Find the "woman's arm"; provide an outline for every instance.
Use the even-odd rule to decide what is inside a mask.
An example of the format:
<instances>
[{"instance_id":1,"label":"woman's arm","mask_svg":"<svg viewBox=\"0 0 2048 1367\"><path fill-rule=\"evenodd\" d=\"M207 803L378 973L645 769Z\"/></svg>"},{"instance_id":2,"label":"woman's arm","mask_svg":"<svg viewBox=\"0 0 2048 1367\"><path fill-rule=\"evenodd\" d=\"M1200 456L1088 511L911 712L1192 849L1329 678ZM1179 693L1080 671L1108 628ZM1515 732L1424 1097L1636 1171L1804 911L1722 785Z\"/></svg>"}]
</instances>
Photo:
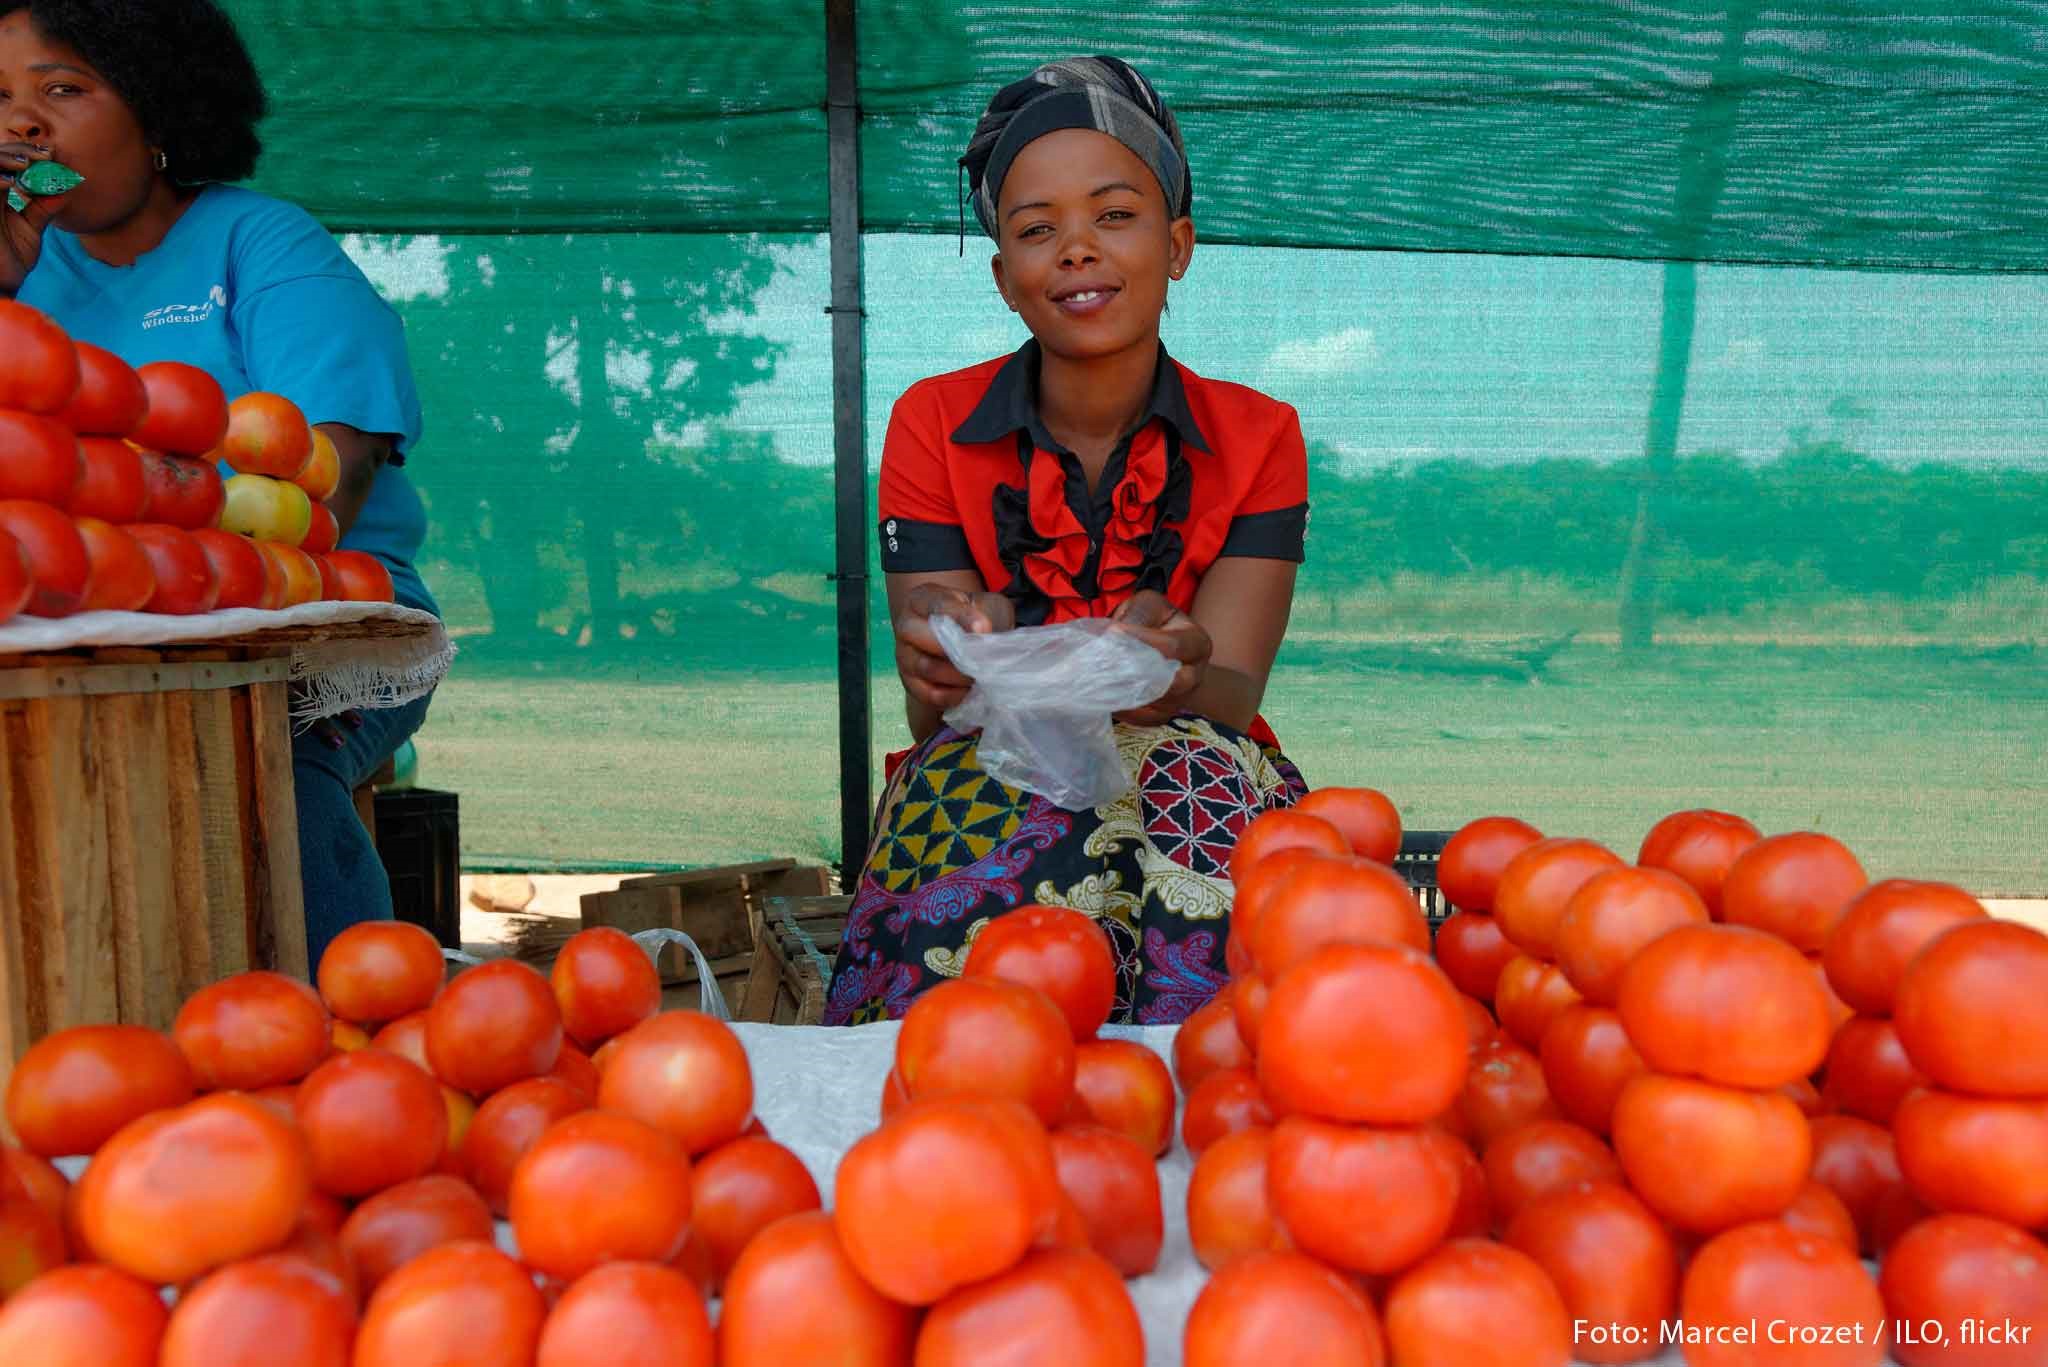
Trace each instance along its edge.
<instances>
[{"instance_id":1,"label":"woman's arm","mask_svg":"<svg viewBox=\"0 0 2048 1367\"><path fill-rule=\"evenodd\" d=\"M395 438L389 434L366 433L346 424L327 422L315 425L333 441L337 453L340 473L336 489L326 502L345 536L359 515L378 472L388 461L394 449Z\"/></svg>"},{"instance_id":2,"label":"woman's arm","mask_svg":"<svg viewBox=\"0 0 2048 1367\"><path fill-rule=\"evenodd\" d=\"M1243 731L1259 713L1270 672L1287 627L1297 566L1291 561L1233 556L1217 559L1204 577L1189 614L1178 613L1160 594L1136 595L1118 616L1169 658L1181 661L1184 666L1166 695L1152 705L1119 715L1122 721L1156 725L1181 712L1191 712Z\"/></svg>"},{"instance_id":3,"label":"woman's arm","mask_svg":"<svg viewBox=\"0 0 2048 1367\"><path fill-rule=\"evenodd\" d=\"M1010 630L1014 625L1014 610L1006 596L988 592L978 572L971 570L886 574L885 585L896 643L896 661L905 692L907 720L914 740L922 742L941 726L943 712L961 702L973 681L959 672L945 655L930 627L931 616L948 615L970 632Z\"/></svg>"}]
</instances>

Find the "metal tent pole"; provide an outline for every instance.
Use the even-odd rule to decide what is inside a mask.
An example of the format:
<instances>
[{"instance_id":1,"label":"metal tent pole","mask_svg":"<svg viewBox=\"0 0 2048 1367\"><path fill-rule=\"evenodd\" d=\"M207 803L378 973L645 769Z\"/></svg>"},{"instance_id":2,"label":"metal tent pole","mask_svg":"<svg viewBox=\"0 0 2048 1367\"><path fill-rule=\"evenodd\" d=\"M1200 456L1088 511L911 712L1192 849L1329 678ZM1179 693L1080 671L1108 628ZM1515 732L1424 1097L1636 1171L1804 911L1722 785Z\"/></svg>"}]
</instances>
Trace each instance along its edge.
<instances>
[{"instance_id":1,"label":"metal tent pole","mask_svg":"<svg viewBox=\"0 0 2048 1367\"><path fill-rule=\"evenodd\" d=\"M862 267L858 65L854 0L825 0L831 291L835 473L835 572L837 617L842 889L853 891L864 859L871 811L871 717L867 554L871 532L866 489L864 390L864 317Z\"/></svg>"}]
</instances>

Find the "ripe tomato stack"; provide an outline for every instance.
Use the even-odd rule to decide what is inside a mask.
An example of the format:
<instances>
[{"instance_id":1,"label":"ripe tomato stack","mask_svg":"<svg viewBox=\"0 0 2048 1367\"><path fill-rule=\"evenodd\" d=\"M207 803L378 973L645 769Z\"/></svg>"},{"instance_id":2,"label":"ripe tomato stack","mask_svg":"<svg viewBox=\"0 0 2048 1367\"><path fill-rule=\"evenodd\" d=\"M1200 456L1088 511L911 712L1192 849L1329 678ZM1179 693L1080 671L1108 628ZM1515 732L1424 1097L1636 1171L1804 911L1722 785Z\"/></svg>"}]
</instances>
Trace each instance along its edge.
<instances>
[{"instance_id":1,"label":"ripe tomato stack","mask_svg":"<svg viewBox=\"0 0 2048 1367\"><path fill-rule=\"evenodd\" d=\"M723 1285L729 1306L788 1294L776 1281L838 1255L809 1224L788 1229L758 1293L731 1281L739 1255L769 1223L819 1208L819 1194L800 1161L752 1122L752 1076L738 1040L724 1024L693 1012L659 1012L660 985L646 952L617 930L587 930L568 942L548 978L512 959L471 967L446 982L439 945L419 927L390 921L352 927L324 955L317 988L270 972L241 973L188 998L168 1034L135 1026L79 1027L32 1046L9 1081L5 1116L22 1147L0 1149L0 1362L345 1365L669 1362L710 1367L717 1355L705 1298ZM48 1160L88 1154L92 1162L72 1186ZM494 1210L509 1216L517 1258L494 1246ZM605 1048L609 1064L601 1075L583 1048ZM908 1327L908 1310L873 1302ZM178 1291L168 1314L158 1290Z\"/></svg>"},{"instance_id":2,"label":"ripe tomato stack","mask_svg":"<svg viewBox=\"0 0 2048 1367\"><path fill-rule=\"evenodd\" d=\"M20 612L55 618L90 609L187 615L232 607L275 609L324 598L391 601L391 578L374 556L335 549L338 526L324 500L334 492L340 470L335 448L287 399L252 392L230 404L213 378L190 366L160 361L134 370L111 352L68 338L56 324L28 306L0 300L0 623ZM217 460L238 472L223 485Z\"/></svg>"}]
</instances>

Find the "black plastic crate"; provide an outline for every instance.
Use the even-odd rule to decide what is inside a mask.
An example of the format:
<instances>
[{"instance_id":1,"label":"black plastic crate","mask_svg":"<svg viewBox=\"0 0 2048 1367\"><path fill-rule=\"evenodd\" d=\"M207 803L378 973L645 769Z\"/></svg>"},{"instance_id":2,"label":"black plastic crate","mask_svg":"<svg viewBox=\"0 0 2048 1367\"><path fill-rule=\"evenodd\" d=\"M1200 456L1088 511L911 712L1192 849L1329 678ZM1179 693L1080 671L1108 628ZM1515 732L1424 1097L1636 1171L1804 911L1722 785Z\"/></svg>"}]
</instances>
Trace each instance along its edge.
<instances>
[{"instance_id":1,"label":"black plastic crate","mask_svg":"<svg viewBox=\"0 0 2048 1367\"><path fill-rule=\"evenodd\" d=\"M1451 909L1437 887L1437 863L1443 849L1455 831L1404 831L1401 846L1392 867L1404 877L1421 901L1432 930L1450 915Z\"/></svg>"},{"instance_id":2,"label":"black plastic crate","mask_svg":"<svg viewBox=\"0 0 2048 1367\"><path fill-rule=\"evenodd\" d=\"M425 789L378 791L375 796L376 845L389 877L396 917L427 928L445 948L461 949L459 886L459 800L455 792Z\"/></svg>"}]
</instances>

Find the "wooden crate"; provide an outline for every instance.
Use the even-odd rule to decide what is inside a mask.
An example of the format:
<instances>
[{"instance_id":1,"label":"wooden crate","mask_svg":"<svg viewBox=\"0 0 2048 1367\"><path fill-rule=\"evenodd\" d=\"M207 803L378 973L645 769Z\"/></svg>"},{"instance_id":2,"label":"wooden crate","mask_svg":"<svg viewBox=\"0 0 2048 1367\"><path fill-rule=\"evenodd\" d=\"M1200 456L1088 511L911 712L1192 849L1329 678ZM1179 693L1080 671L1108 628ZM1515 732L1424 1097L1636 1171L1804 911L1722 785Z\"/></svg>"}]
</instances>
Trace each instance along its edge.
<instances>
[{"instance_id":1,"label":"wooden crate","mask_svg":"<svg viewBox=\"0 0 2048 1367\"><path fill-rule=\"evenodd\" d=\"M830 890L829 870L784 859L714 867L627 879L613 892L587 894L580 899L583 926L609 925L631 934L654 928L671 928L690 933L723 984L728 970L719 966L737 960L741 986L756 945L751 909L764 898L822 894ZM696 983L695 961L678 947L666 948L656 962L665 984Z\"/></svg>"},{"instance_id":2,"label":"wooden crate","mask_svg":"<svg viewBox=\"0 0 2048 1367\"><path fill-rule=\"evenodd\" d=\"M743 995L734 1008L738 1020L812 1026L822 1022L833 962L841 941L852 896L807 895L763 898L756 942Z\"/></svg>"},{"instance_id":3,"label":"wooden crate","mask_svg":"<svg viewBox=\"0 0 2048 1367\"><path fill-rule=\"evenodd\" d=\"M27 1045L49 1032L77 1024L119 1021L167 1028L184 997L225 975L259 966L306 977L307 961L287 695L289 655L276 649L101 649L60 655L0 657L0 1020L0 1082Z\"/></svg>"}]
</instances>

